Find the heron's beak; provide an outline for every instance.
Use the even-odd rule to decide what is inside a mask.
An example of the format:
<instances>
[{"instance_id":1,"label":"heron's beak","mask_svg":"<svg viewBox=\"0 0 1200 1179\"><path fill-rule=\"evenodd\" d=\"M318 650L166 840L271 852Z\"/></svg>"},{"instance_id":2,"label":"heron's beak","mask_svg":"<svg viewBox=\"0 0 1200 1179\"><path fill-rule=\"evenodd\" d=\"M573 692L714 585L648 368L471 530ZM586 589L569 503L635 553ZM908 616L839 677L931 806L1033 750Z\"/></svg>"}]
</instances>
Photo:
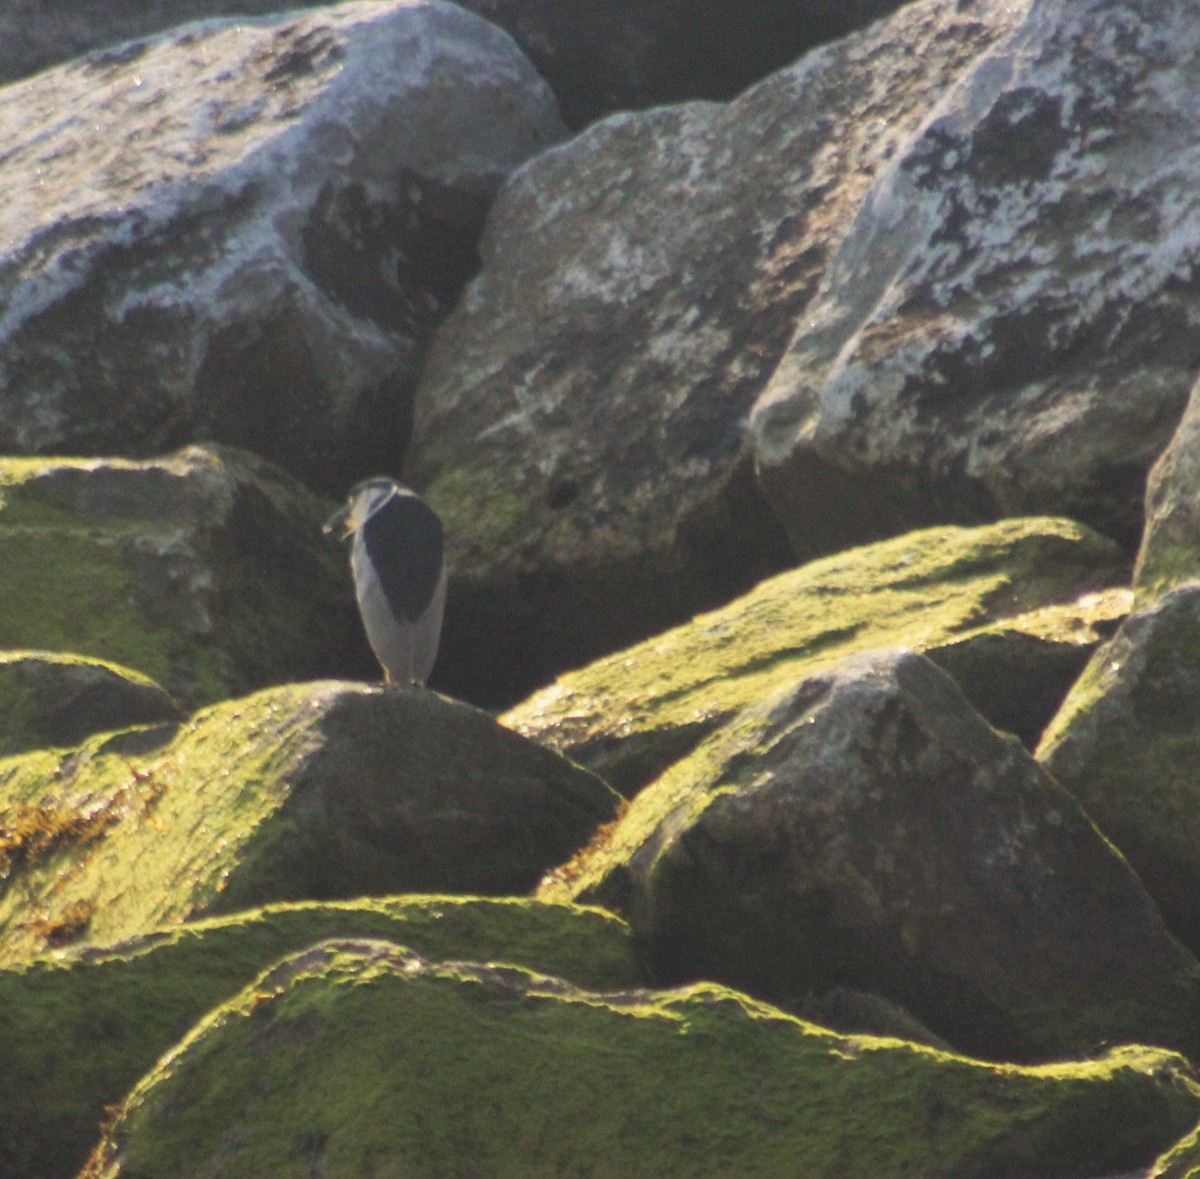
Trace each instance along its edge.
<instances>
[{"instance_id":1,"label":"heron's beak","mask_svg":"<svg viewBox=\"0 0 1200 1179\"><path fill-rule=\"evenodd\" d=\"M327 519L322 530L326 535L340 528L338 540L344 540L351 536L357 527L357 523L354 519L351 506L347 504L340 508Z\"/></svg>"}]
</instances>

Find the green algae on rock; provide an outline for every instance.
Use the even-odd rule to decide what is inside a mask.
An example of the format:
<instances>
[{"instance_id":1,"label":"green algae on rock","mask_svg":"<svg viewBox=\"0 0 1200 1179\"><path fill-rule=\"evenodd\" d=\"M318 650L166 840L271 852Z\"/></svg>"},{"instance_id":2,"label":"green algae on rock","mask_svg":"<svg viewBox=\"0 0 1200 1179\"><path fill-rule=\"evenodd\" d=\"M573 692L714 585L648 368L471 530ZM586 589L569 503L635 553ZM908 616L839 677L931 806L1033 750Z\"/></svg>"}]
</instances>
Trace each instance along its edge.
<instances>
[{"instance_id":1,"label":"green algae on rock","mask_svg":"<svg viewBox=\"0 0 1200 1179\"><path fill-rule=\"evenodd\" d=\"M407 1179L472 1174L528 1179L569 1174L598 1179L711 1176L906 1179L1006 1179L1015 1174L1071 1177L1143 1166L1195 1123L1200 1099L1182 1058L1153 1048L1119 1048L1096 1060L1037 1067L989 1065L896 1041L830 1033L712 984L673 991L597 994L524 970L459 963L432 964L385 942L340 942L316 946L277 966L203 1021L143 1079L120 1109L84 1172L88 1179L189 1179L218 1171L226 1179L284 1179L300 1167L332 1176L403 1175Z\"/></svg>"},{"instance_id":2,"label":"green algae on rock","mask_svg":"<svg viewBox=\"0 0 1200 1179\"><path fill-rule=\"evenodd\" d=\"M627 917L654 979L667 984L711 978L796 1010L811 993L841 986L882 994L961 1050L1000 1059L1042 1059L1131 1039L1194 1052L1200 1045L1200 966L1170 935L1139 880L1066 791L1015 741L990 729L947 675L918 653L880 652L857 656L806 678L749 708L638 795L604 841L546 879L542 896L602 904Z\"/></svg>"},{"instance_id":3,"label":"green algae on rock","mask_svg":"<svg viewBox=\"0 0 1200 1179\"><path fill-rule=\"evenodd\" d=\"M84 938L112 942L176 921L276 901L435 891L506 895L530 891L546 868L570 856L615 809L618 799L599 779L497 724L482 712L423 690L323 682L274 688L201 711L181 728L135 729L92 739L73 751L40 751L0 760L0 962Z\"/></svg>"},{"instance_id":4,"label":"green algae on rock","mask_svg":"<svg viewBox=\"0 0 1200 1179\"><path fill-rule=\"evenodd\" d=\"M1196 952L1200 951L1200 730L1196 727L1200 696L1200 581L1181 584L1130 617L1111 640L1097 651L1044 736L1037 755L1061 783L1074 794L1103 831L1124 852L1154 898L1173 932Z\"/></svg>"},{"instance_id":5,"label":"green algae on rock","mask_svg":"<svg viewBox=\"0 0 1200 1179\"><path fill-rule=\"evenodd\" d=\"M192 446L158 460L34 458L0 459L0 648L35 648L87 655L131 667L156 681L191 708L273 683L335 674L362 645L339 553L322 539L319 527L330 505L268 462L229 448Z\"/></svg>"},{"instance_id":6,"label":"green algae on rock","mask_svg":"<svg viewBox=\"0 0 1200 1179\"><path fill-rule=\"evenodd\" d=\"M280 958L332 937L379 938L402 944L429 959L464 959L520 965L553 974L590 989L608 990L635 987L639 980L627 926L600 910L517 899L406 896L321 904L278 905L221 918L192 922L119 945L59 953L0 971L0 1174L7 1179L69 1179L83 1165L107 1106L115 1105L147 1070L207 1011L229 999Z\"/></svg>"},{"instance_id":7,"label":"green algae on rock","mask_svg":"<svg viewBox=\"0 0 1200 1179\"><path fill-rule=\"evenodd\" d=\"M36 748L73 746L95 733L176 720L180 717L178 705L160 685L130 669L93 658L47 651L0 651L0 757Z\"/></svg>"},{"instance_id":8,"label":"green algae on rock","mask_svg":"<svg viewBox=\"0 0 1200 1179\"><path fill-rule=\"evenodd\" d=\"M1099 637L1095 627L1126 608L1124 595L1089 597L1073 610L1065 604L1127 579L1127 561L1114 544L1083 526L1064 520L1033 517L976 528L946 527L926 530L825 558L771 578L729 605L567 675L502 716L502 722L602 774L617 790L633 793L747 705L847 655L876 648L906 647L927 652L936 662L943 648L949 665L963 675L961 687L986 716L999 711L1007 720L1017 708L1009 682L995 670L1012 664L1008 646L968 654L962 645L975 637L1012 635L1035 648L1024 656L1035 684L1048 668L1067 687L1060 667L1071 646L1080 651L1071 664L1080 667ZM1025 728L1034 733L1052 715L1054 700L1039 720L1028 713L1028 701L1037 699L1041 686L1026 694Z\"/></svg>"}]
</instances>

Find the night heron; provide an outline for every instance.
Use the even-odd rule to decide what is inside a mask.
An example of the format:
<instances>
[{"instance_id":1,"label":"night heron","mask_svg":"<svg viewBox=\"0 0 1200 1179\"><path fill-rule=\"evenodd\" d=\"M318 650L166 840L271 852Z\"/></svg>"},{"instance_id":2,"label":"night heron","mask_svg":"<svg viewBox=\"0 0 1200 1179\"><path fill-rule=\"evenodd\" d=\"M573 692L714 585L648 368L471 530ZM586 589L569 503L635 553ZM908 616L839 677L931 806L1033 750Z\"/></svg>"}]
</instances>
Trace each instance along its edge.
<instances>
[{"instance_id":1,"label":"night heron","mask_svg":"<svg viewBox=\"0 0 1200 1179\"><path fill-rule=\"evenodd\" d=\"M357 484L349 494L347 503L324 524L326 534L340 527L343 540L352 537L350 563L357 601L367 638L385 673L385 682L423 685L435 663L442 624L447 581L441 519L416 493L387 477L374 477Z\"/></svg>"}]
</instances>

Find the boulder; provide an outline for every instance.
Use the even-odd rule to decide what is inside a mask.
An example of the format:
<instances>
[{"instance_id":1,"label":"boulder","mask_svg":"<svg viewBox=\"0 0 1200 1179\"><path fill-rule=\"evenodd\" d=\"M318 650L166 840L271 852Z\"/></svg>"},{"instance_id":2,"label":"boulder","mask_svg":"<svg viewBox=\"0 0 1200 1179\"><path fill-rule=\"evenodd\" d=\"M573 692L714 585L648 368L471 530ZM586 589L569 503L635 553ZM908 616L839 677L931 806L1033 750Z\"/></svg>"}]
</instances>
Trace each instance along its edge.
<instances>
[{"instance_id":1,"label":"boulder","mask_svg":"<svg viewBox=\"0 0 1200 1179\"><path fill-rule=\"evenodd\" d=\"M9 195L0 212L0 452L149 455L201 438L242 446L333 492L364 474L397 468L408 427L414 373L429 333L477 265L476 241L489 200L508 170L564 133L548 88L504 33L469 12L440 0L393 0L191 25L46 71L0 91L0 184Z\"/></svg>"},{"instance_id":2,"label":"boulder","mask_svg":"<svg viewBox=\"0 0 1200 1179\"><path fill-rule=\"evenodd\" d=\"M1145 529L1135 568L1134 584L1139 605L1147 605L1171 587L1200 578L1200 413L1200 385L1193 387L1187 408L1171 441L1152 468L1148 479L1145 503Z\"/></svg>"},{"instance_id":3,"label":"boulder","mask_svg":"<svg viewBox=\"0 0 1200 1179\"><path fill-rule=\"evenodd\" d=\"M1200 147L1192 130L1200 114L1200 25L1190 4L1170 2L1129 5L1119 0L1036 0L1002 7L1012 22L1003 35L969 58L953 87L938 94L918 127L906 129L875 175L753 414L755 450L764 486L798 550L830 550L936 522L1043 513L1074 516L1134 549L1140 538L1145 475L1171 436L1194 378L1200 306L1194 295L1194 226L1200 214ZM908 56L913 46L900 40L893 51Z\"/></svg>"},{"instance_id":4,"label":"boulder","mask_svg":"<svg viewBox=\"0 0 1200 1179\"><path fill-rule=\"evenodd\" d=\"M452 561L451 599L441 661L442 684L490 704L511 704L552 677L723 603L796 560L757 487L746 421L877 172L926 119L931 103L957 81L975 57L1008 31L1016 5L967 9L949 1L904 7L889 21L812 54L726 105L692 103L607 119L521 168L503 188L489 216L482 245L483 269L435 337L420 381L408 473L446 520ZM826 499L820 510L837 514L836 499Z\"/></svg>"},{"instance_id":5,"label":"boulder","mask_svg":"<svg viewBox=\"0 0 1200 1179\"><path fill-rule=\"evenodd\" d=\"M985 1064L886 1039L836 1036L712 984L671 992L598 995L525 970L467 963L432 964L385 941L327 942L284 961L206 1019L138 1084L106 1130L85 1174L94 1179L162 1179L204 1175L572 1175L601 1179L719 1176L905 1179L1007 1179L1019 1175L1064 1179L1144 1166L1194 1124L1200 1101L1182 1058L1153 1048L1116 1049L1097 1060L1037 1069Z\"/></svg>"},{"instance_id":6,"label":"boulder","mask_svg":"<svg viewBox=\"0 0 1200 1179\"><path fill-rule=\"evenodd\" d=\"M1067 520L1029 519L969 529L950 527L933 529L824 558L769 579L728 605L566 675L500 717L503 723L597 772L619 791L630 796L750 704L853 653L897 646L920 650L952 673L972 703L989 719L1032 742L1051 718L1099 639L1098 628L1128 608L1128 590L1103 588L1128 578L1128 563L1113 542Z\"/></svg>"},{"instance_id":7,"label":"boulder","mask_svg":"<svg viewBox=\"0 0 1200 1179\"><path fill-rule=\"evenodd\" d=\"M0 969L0 1039L6 1047L0 1061L0 1173L7 1179L72 1179L83 1165L105 1113L209 1009L228 1000L280 958L332 937L387 938L432 959L470 959L527 965L592 989L625 989L639 982L626 925L599 910L521 900L489 900L459 897L399 897L320 904L275 905L227 917L193 922L114 946L89 947Z\"/></svg>"},{"instance_id":8,"label":"boulder","mask_svg":"<svg viewBox=\"0 0 1200 1179\"><path fill-rule=\"evenodd\" d=\"M678 0L596 0L586 5L567 6L552 0L465 0L464 5L507 31L553 87L568 124L576 128L614 110L698 98L727 98L820 42L832 40L895 9L902 0L855 0L851 3L831 3L827 0L744 0L735 10L717 0L686 4ZM126 7L78 0L9 0L0 14L0 81L20 77L98 47L141 36L202 16L274 12L279 0L163 0ZM310 7L314 0L303 0L292 7Z\"/></svg>"},{"instance_id":9,"label":"boulder","mask_svg":"<svg viewBox=\"0 0 1200 1179\"><path fill-rule=\"evenodd\" d=\"M204 710L180 728L136 729L92 739L73 751L41 751L0 760L0 961L12 961L51 946L126 938L180 920L278 901L437 891L506 895L530 891L547 868L571 856L615 810L617 798L598 778L495 724L489 716L425 690L324 682L275 688Z\"/></svg>"},{"instance_id":10,"label":"boulder","mask_svg":"<svg viewBox=\"0 0 1200 1179\"><path fill-rule=\"evenodd\" d=\"M267 462L228 448L190 447L165 457L139 462L116 459L0 459L0 649L43 649L116 662L151 677L189 708L281 681L360 672L376 674L362 637L343 554L319 531L331 505Z\"/></svg>"},{"instance_id":11,"label":"boulder","mask_svg":"<svg viewBox=\"0 0 1200 1179\"><path fill-rule=\"evenodd\" d=\"M1040 761L1073 793L1103 831L1127 857L1155 899L1172 931L1196 952L1200 951L1200 734L1196 722L1200 688L1200 581L1178 586L1129 618L1110 642L1097 651L1047 731L1037 753Z\"/></svg>"},{"instance_id":12,"label":"boulder","mask_svg":"<svg viewBox=\"0 0 1200 1179\"><path fill-rule=\"evenodd\" d=\"M962 1050L996 1059L1044 1058L1129 1039L1192 1050L1200 1047L1200 965L1171 937L1137 877L1074 801L1022 747L988 727L947 676L922 655L900 652L859 655L828 671L816 673L747 710L637 797L608 839L550 878L545 895L598 902L627 917L657 980L716 979L785 1006L837 985L882 994Z\"/></svg>"},{"instance_id":13,"label":"boulder","mask_svg":"<svg viewBox=\"0 0 1200 1179\"><path fill-rule=\"evenodd\" d=\"M171 696L153 681L129 669L96 659L45 651L0 651L0 758L24 750L52 746L73 746L94 733L181 719L179 707Z\"/></svg>"}]
</instances>

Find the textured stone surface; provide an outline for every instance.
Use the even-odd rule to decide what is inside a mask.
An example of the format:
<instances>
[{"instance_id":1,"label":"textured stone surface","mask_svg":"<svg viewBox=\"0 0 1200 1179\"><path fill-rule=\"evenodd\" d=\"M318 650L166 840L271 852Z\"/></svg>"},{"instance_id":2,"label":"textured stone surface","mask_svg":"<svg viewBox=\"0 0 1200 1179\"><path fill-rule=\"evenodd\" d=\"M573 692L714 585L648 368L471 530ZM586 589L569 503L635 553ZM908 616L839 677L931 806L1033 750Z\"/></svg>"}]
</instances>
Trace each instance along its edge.
<instances>
[{"instance_id":1,"label":"textured stone surface","mask_svg":"<svg viewBox=\"0 0 1200 1179\"><path fill-rule=\"evenodd\" d=\"M509 32L554 89L568 124L577 127L613 110L697 98L727 98L817 43L834 39L896 8L901 0L745 0L734 8L718 0L592 0L587 5L564 4L559 0L466 0L463 5ZM114 5L108 0L8 0L0 14L0 81L15 78L94 49L202 17L277 11L279 0L146 0L134 5ZM312 7L311 0L290 7Z\"/></svg>"},{"instance_id":2,"label":"textured stone surface","mask_svg":"<svg viewBox=\"0 0 1200 1179\"><path fill-rule=\"evenodd\" d=\"M279 958L331 937L388 938L434 960L468 958L525 965L598 990L625 989L639 983L627 926L599 910L519 900L490 900L445 896L365 899L338 903L275 905L230 917L193 922L123 944L64 952L0 970L0 1173L7 1179L72 1179L83 1165L107 1110L209 1009L229 999Z\"/></svg>"},{"instance_id":3,"label":"textured stone surface","mask_svg":"<svg viewBox=\"0 0 1200 1179\"><path fill-rule=\"evenodd\" d=\"M138 462L115 459L0 459L0 650L37 648L115 661L153 678L189 707L277 682L371 669L354 607L343 555L319 531L330 505L268 462L228 448L190 447L162 458Z\"/></svg>"},{"instance_id":4,"label":"textured stone surface","mask_svg":"<svg viewBox=\"0 0 1200 1179\"><path fill-rule=\"evenodd\" d=\"M1196 951L1200 951L1200 734L1196 723L1200 692L1200 581L1178 586L1129 618L1110 642L1097 651L1044 736L1037 755L1061 783L1074 794L1103 831L1121 849L1153 895L1173 932Z\"/></svg>"},{"instance_id":5,"label":"textured stone surface","mask_svg":"<svg viewBox=\"0 0 1200 1179\"><path fill-rule=\"evenodd\" d=\"M1145 503L1145 529L1135 568L1134 583L1139 604L1149 604L1160 594L1174 586L1200 578L1200 389L1193 387L1187 408L1171 441L1150 472Z\"/></svg>"},{"instance_id":6,"label":"textured stone surface","mask_svg":"<svg viewBox=\"0 0 1200 1179\"><path fill-rule=\"evenodd\" d=\"M269 690L199 712L176 732L136 730L93 739L74 751L41 751L0 760L0 878L0 959L12 961L50 946L125 938L183 919L278 901L442 891L502 895L529 892L546 868L572 855L615 810L616 796L588 772L506 730L481 712L420 689L387 689L326 681Z\"/></svg>"},{"instance_id":7,"label":"textured stone surface","mask_svg":"<svg viewBox=\"0 0 1200 1179\"><path fill-rule=\"evenodd\" d=\"M230 1178L295 1175L298 1159L314 1175L487 1175L505 1179L566 1174L608 1179L718 1176L907 1179L1011 1179L1019 1174L1061 1179L1144 1165L1188 1128L1197 1115L1198 1096L1179 1057L1148 1048L1119 1049L1093 1061L1036 1069L983 1064L887 1040L832 1035L719 987L702 986L675 992L596 995L529 971L465 963L431 964L386 942L344 941L323 944L284 961L211 1016L133 1091L94 1156L88 1179L187 1179L217 1172Z\"/></svg>"},{"instance_id":8,"label":"textured stone surface","mask_svg":"<svg viewBox=\"0 0 1200 1179\"><path fill-rule=\"evenodd\" d=\"M148 455L200 438L245 446L339 495L353 478L398 466L407 429L414 372L429 332L477 265L476 239L489 200L506 172L563 132L549 90L505 34L453 4L396 0L248 20L202 23L98 53L0 90L0 239L0 452Z\"/></svg>"},{"instance_id":9,"label":"textured stone surface","mask_svg":"<svg viewBox=\"0 0 1200 1179\"><path fill-rule=\"evenodd\" d=\"M780 72L727 106L693 103L609 119L523 167L501 191L484 233L482 272L436 337L420 383L409 473L447 520L454 574L440 671L448 688L491 686L490 700L511 703L553 674L624 646L732 597L795 559L756 488L745 423L875 175L925 121L930 103L1012 24L1012 5L978 9L948 3L906 7L889 20Z\"/></svg>"},{"instance_id":10,"label":"textured stone surface","mask_svg":"<svg viewBox=\"0 0 1200 1179\"><path fill-rule=\"evenodd\" d=\"M0 757L38 747L75 745L91 734L143 724L154 724L180 719L179 706L163 688L132 670L98 660L44 651L0 651Z\"/></svg>"},{"instance_id":11,"label":"textured stone surface","mask_svg":"<svg viewBox=\"0 0 1200 1179\"><path fill-rule=\"evenodd\" d=\"M989 719L1031 741L1051 718L1099 638L1098 629L1129 608L1127 590L1096 591L1126 578L1128 565L1116 545L1069 521L1033 518L972 529L936 528L822 559L767 580L726 606L564 676L503 715L502 722L597 772L622 793L634 793L747 705L853 653L900 646L923 651L953 674L972 703Z\"/></svg>"},{"instance_id":12,"label":"textured stone surface","mask_svg":"<svg viewBox=\"0 0 1200 1179\"><path fill-rule=\"evenodd\" d=\"M1009 13L1015 26L974 58L878 172L754 414L756 450L766 488L797 546L826 550L931 523L1037 513L1074 515L1134 548L1139 538L1144 475L1170 437L1195 375L1200 247L1200 147L1192 130L1200 117L1200 23L1187 0L1037 0L986 6Z\"/></svg>"},{"instance_id":13,"label":"textured stone surface","mask_svg":"<svg viewBox=\"0 0 1200 1179\"><path fill-rule=\"evenodd\" d=\"M877 992L900 1004L960 1049L994 1058L1043 1058L1129 1039L1195 1050L1200 1044L1200 966L1169 934L1140 881L1074 801L1018 743L989 729L946 675L920 654L884 653L853 658L749 708L636 798L606 844L595 846L545 892L603 903L626 915L658 979L715 978L776 1002L796 1005L810 991L841 985Z\"/></svg>"}]
</instances>

